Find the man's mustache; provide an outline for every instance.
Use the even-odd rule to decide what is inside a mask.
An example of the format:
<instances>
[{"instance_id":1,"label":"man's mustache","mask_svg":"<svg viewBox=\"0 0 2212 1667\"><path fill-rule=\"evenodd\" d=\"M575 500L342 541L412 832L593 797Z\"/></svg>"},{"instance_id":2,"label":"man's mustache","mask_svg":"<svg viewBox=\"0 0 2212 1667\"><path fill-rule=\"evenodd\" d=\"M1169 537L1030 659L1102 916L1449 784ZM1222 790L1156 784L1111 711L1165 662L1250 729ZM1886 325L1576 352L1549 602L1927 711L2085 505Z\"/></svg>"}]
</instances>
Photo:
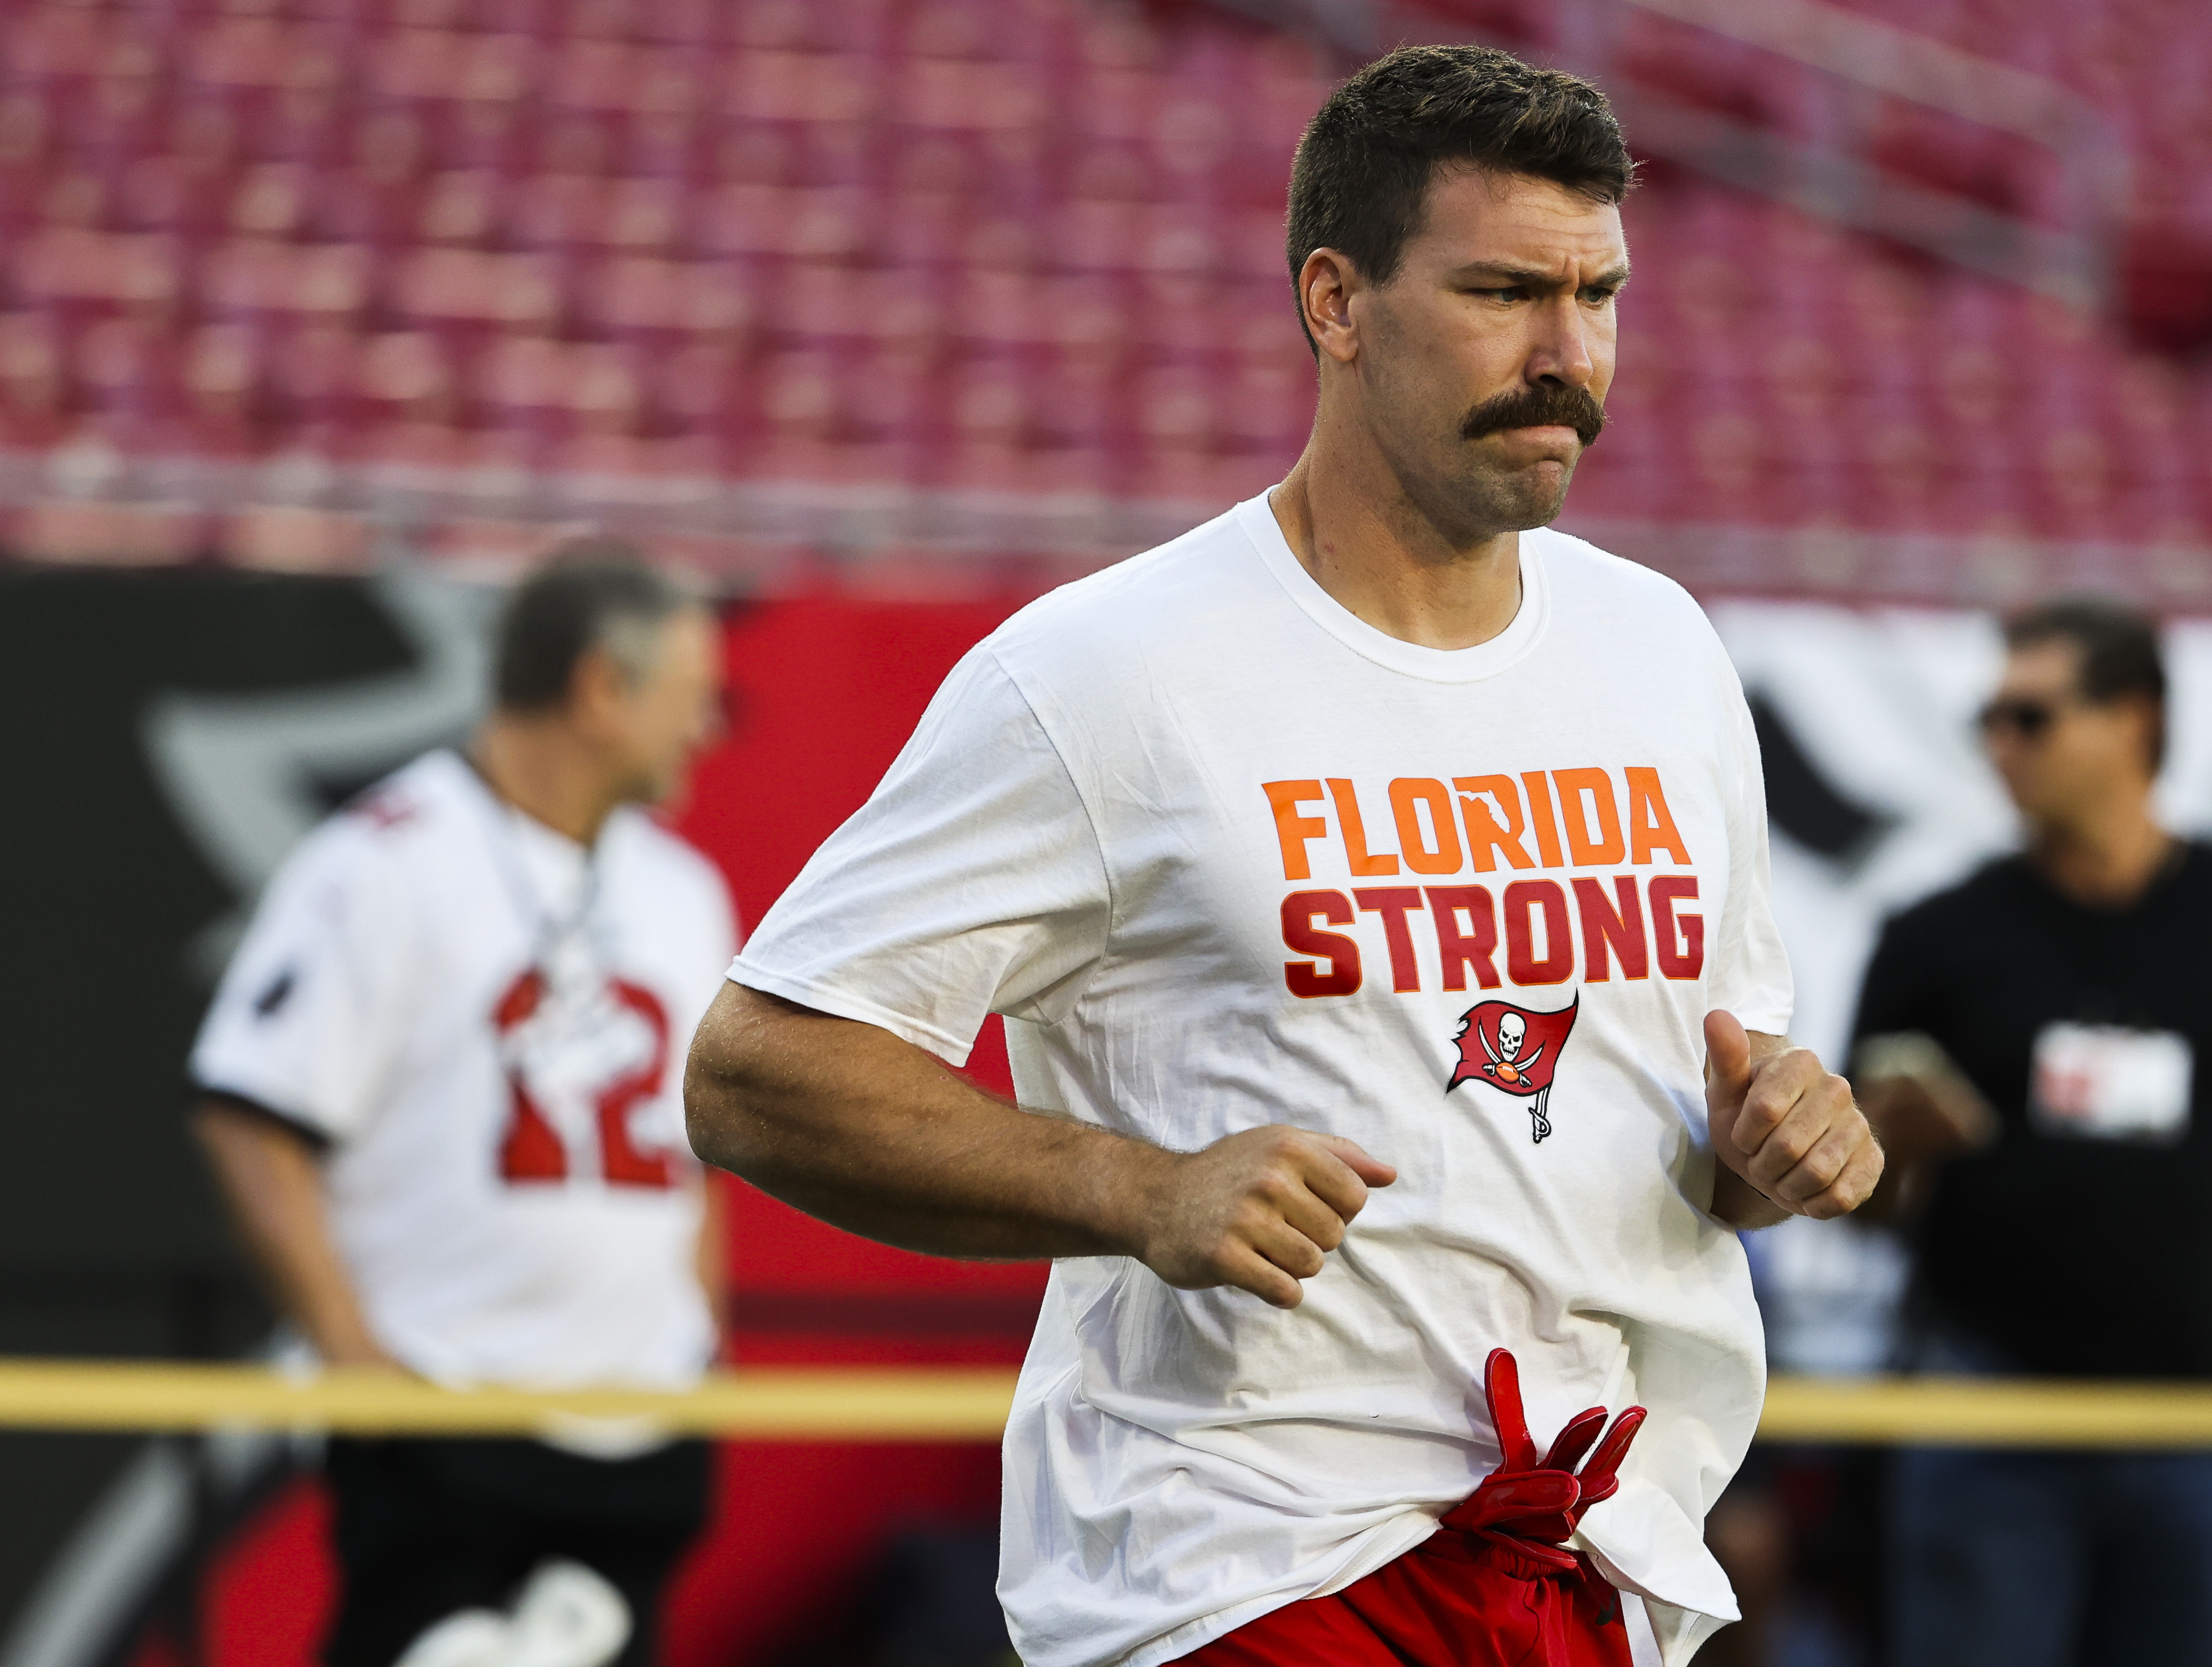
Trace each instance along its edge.
<instances>
[{"instance_id":1,"label":"man's mustache","mask_svg":"<svg viewBox=\"0 0 2212 1667\"><path fill-rule=\"evenodd\" d=\"M1602 408L1586 389L1558 384L1526 386L1492 397L1474 407L1462 423L1462 438L1470 441L1507 429L1543 426L1565 426L1574 428L1585 448L1595 441L1607 421Z\"/></svg>"}]
</instances>

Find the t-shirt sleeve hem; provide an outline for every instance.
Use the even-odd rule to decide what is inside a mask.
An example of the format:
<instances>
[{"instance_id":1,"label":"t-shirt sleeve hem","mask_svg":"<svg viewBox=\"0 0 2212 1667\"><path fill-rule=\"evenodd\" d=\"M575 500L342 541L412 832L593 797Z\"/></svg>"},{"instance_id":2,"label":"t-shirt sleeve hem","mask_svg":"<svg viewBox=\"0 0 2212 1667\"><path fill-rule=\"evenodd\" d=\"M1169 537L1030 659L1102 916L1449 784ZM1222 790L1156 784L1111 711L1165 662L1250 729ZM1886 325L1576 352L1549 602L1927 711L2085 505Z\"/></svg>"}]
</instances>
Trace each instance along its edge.
<instances>
[{"instance_id":1,"label":"t-shirt sleeve hem","mask_svg":"<svg viewBox=\"0 0 2212 1667\"><path fill-rule=\"evenodd\" d=\"M190 1086L195 1104L211 1101L274 1125L297 1137L319 1153L330 1151L337 1143L337 1137L328 1129L308 1116L271 1104L266 1098L212 1082L194 1078Z\"/></svg>"},{"instance_id":2,"label":"t-shirt sleeve hem","mask_svg":"<svg viewBox=\"0 0 2212 1667\"><path fill-rule=\"evenodd\" d=\"M1747 1031L1775 1036L1787 1036L1794 1013L1790 1007L1733 1007L1720 1004L1736 1017Z\"/></svg>"},{"instance_id":3,"label":"t-shirt sleeve hem","mask_svg":"<svg viewBox=\"0 0 2212 1667\"><path fill-rule=\"evenodd\" d=\"M727 980L830 1015L875 1025L928 1051L956 1068L965 1067L973 1046L973 1037L963 1039L846 991L830 986L786 976L757 966L741 955L731 964Z\"/></svg>"}]
</instances>

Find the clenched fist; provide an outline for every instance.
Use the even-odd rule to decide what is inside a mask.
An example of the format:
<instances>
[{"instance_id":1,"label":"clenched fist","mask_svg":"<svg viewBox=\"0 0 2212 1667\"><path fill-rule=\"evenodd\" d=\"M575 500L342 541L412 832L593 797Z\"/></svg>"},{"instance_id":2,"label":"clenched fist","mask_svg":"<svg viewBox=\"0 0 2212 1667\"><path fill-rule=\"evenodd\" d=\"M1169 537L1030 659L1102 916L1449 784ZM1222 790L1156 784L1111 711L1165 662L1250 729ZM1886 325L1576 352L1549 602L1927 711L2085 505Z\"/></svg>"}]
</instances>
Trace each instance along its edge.
<instances>
[{"instance_id":1,"label":"clenched fist","mask_svg":"<svg viewBox=\"0 0 2212 1667\"><path fill-rule=\"evenodd\" d=\"M1252 1293L1277 1307L1293 1308L1303 1299L1302 1281L1321 1272L1326 1254L1342 1244L1347 1226L1364 1206L1370 1188L1390 1185L1397 1172L1345 1139L1276 1125L1232 1135L1195 1153L1164 1153L1139 1208L1139 1257L1169 1285L1191 1289L1230 1285Z\"/></svg>"},{"instance_id":2,"label":"clenched fist","mask_svg":"<svg viewBox=\"0 0 2212 1667\"><path fill-rule=\"evenodd\" d=\"M1882 1151L1844 1078L1827 1071L1814 1054L1802 1048L1783 1048L1754 1058L1749 1037L1733 1014L1716 1010L1706 1016L1708 1127L1718 1161L1769 1202L1775 1213L1828 1219L1848 1214L1867 1200L1883 1171ZM1766 1224L1721 1209L1720 1189L1717 1187L1715 1212L1744 1227Z\"/></svg>"}]
</instances>

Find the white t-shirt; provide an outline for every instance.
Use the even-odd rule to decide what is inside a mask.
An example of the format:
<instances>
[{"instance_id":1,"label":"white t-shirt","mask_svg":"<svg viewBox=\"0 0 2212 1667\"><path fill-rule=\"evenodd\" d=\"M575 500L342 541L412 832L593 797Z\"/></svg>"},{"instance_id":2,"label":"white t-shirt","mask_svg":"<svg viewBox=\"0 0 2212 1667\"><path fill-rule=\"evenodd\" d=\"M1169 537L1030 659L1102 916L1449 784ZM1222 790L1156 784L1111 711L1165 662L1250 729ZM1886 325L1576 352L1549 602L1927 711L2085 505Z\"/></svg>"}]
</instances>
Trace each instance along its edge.
<instances>
[{"instance_id":1,"label":"white t-shirt","mask_svg":"<svg viewBox=\"0 0 2212 1667\"><path fill-rule=\"evenodd\" d=\"M377 1337L409 1367L439 1381L554 1386L608 1383L678 1387L696 1380L710 1354L713 1331L694 1262L701 1218L698 1171L683 1131L681 1084L685 1051L737 941L728 896L712 865L638 810L618 809L590 851L500 802L460 757L441 750L416 761L310 836L275 877L216 997L191 1062L198 1085L254 1101L331 1142L325 1173L335 1235Z\"/></svg>"},{"instance_id":2,"label":"white t-shirt","mask_svg":"<svg viewBox=\"0 0 2212 1667\"><path fill-rule=\"evenodd\" d=\"M880 1025L957 1064L988 1011L1004 1013L1021 1102L1187 1151L1272 1122L1347 1136L1398 1168L1291 1312L1233 1289L1176 1291L1131 1258L1066 1259L1054 1267L1006 1436L1000 1594L1029 1667L1166 1662L1285 1602L1340 1588L1418 1544L1500 1457L1479 1385L1490 1349L1513 1349L1541 1439L1587 1405L1651 1408L1617 1497L1590 1512L1582 1532L1610 1575L1646 1597L1672 1663L1736 1609L1700 1526L1751 1438L1764 1391L1759 1322L1739 1240L1709 1214L1713 1159L1702 1141L1702 1015L1722 1006L1757 1031L1787 1029L1790 976L1769 911L1763 789L1753 729L1734 671L1696 604L1670 581L1551 531L1522 535L1522 604L1503 635L1466 651L1429 650L1373 630L1332 600L1295 561L1264 498L1025 608L960 663L871 800L824 845L763 922L731 977L814 1008Z\"/></svg>"}]
</instances>

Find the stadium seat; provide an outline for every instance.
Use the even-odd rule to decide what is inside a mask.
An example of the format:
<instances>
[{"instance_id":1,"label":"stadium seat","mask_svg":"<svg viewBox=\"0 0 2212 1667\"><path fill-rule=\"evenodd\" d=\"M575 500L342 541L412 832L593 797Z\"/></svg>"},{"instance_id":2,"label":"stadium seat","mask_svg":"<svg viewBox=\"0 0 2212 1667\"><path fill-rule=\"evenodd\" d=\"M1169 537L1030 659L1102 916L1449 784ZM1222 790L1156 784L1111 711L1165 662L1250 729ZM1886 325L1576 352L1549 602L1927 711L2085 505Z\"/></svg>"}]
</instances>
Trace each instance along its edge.
<instances>
[{"instance_id":1,"label":"stadium seat","mask_svg":"<svg viewBox=\"0 0 2212 1667\"><path fill-rule=\"evenodd\" d=\"M550 332L562 316L564 295L562 269L549 257L527 253L494 253L459 248L424 248L399 259L392 277L391 302L396 316L407 322L453 328L496 328L521 333Z\"/></svg>"},{"instance_id":2,"label":"stadium seat","mask_svg":"<svg viewBox=\"0 0 2212 1667\"><path fill-rule=\"evenodd\" d=\"M890 7L868 0L176 0L176 4L26 4L0 20L0 444L55 445L90 419L116 444L230 455L241 441L360 457L526 439L540 461L592 452L599 482L715 466L757 480L787 464L813 479L963 482L1020 492L1055 479L1156 497L1280 472L1310 421L1311 374L1285 295L1280 211L1289 151L1332 72L1310 44L1195 9L1135 13L1030 0ZM2175 357L2137 359L2112 328L1980 276L1934 266L1782 205L1663 168L1626 209L1639 268L1611 430L1584 470L1577 502L1650 520L1980 527L2005 512L2047 530L2200 526L2212 511L2212 374ZM2061 1L2004 27L1953 0L1858 0L1869 15L2071 83L2121 126L2138 159L2136 211L2162 261L2137 287L2176 319L2194 318L2194 247L2212 251L2212 197L2197 180L2203 100L2165 66L2212 47L2212 14L2184 0ZM1618 42L1622 64L1688 101L1803 136L1837 115L1816 76L1659 17L1640 15ZM1899 108L1875 137L1897 168L2034 213L2046 210L2051 172L2008 140ZM1520 0L1467 0L1466 17L1509 33L1549 27ZM232 379L250 361L253 423L240 428Z\"/></svg>"},{"instance_id":3,"label":"stadium seat","mask_svg":"<svg viewBox=\"0 0 2212 1667\"><path fill-rule=\"evenodd\" d=\"M368 304L374 265L373 252L359 244L295 245L249 238L216 244L203 255L199 267L199 296L204 311L212 319L312 320L350 328L360 319Z\"/></svg>"}]
</instances>

